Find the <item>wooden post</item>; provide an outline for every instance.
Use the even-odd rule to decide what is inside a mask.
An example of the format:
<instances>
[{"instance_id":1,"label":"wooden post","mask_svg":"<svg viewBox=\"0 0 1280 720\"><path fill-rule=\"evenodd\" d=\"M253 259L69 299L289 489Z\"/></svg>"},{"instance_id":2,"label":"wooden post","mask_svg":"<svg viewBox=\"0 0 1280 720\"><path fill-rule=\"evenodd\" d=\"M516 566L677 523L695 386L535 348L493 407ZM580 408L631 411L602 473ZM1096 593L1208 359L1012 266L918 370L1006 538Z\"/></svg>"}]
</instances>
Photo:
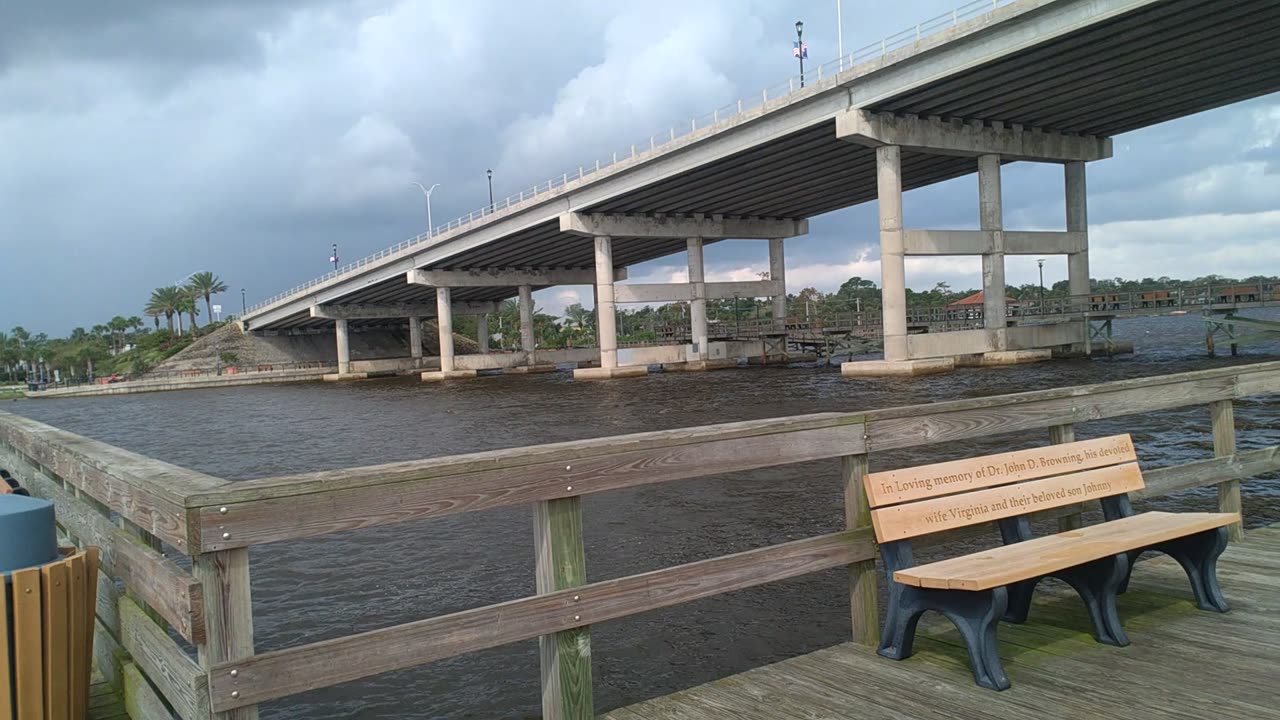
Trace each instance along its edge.
<instances>
[{"instance_id":1,"label":"wooden post","mask_svg":"<svg viewBox=\"0 0 1280 720\"><path fill-rule=\"evenodd\" d=\"M849 569L852 634L854 642L874 647L878 645L880 640L877 582L875 559L850 564ZM866 496L863 480L868 471L868 456L863 454L845 456L841 458L841 473L845 497L846 528L858 529L871 527L870 505Z\"/></svg>"},{"instance_id":2,"label":"wooden post","mask_svg":"<svg viewBox=\"0 0 1280 720\"><path fill-rule=\"evenodd\" d=\"M207 643L199 648L199 661L206 670L216 664L254 656L253 621L248 547L226 550L193 556L194 575L202 582L207 626ZM256 705L211 715L216 720L258 720L258 711Z\"/></svg>"},{"instance_id":3,"label":"wooden post","mask_svg":"<svg viewBox=\"0 0 1280 720\"><path fill-rule=\"evenodd\" d=\"M1056 425L1049 428L1050 440L1052 444L1062 444L1075 442L1074 426L1070 424ZM1080 513L1075 513L1058 518L1059 531L1064 532L1080 528L1082 524L1082 517Z\"/></svg>"},{"instance_id":4,"label":"wooden post","mask_svg":"<svg viewBox=\"0 0 1280 720\"><path fill-rule=\"evenodd\" d=\"M540 637L541 674L543 715L545 720L590 720L594 718L589 624ZM586 584L585 557L580 496L534 503L536 567L536 590L538 594L545 594ZM566 613L574 613L574 608L566 608Z\"/></svg>"},{"instance_id":5,"label":"wooden post","mask_svg":"<svg viewBox=\"0 0 1280 720\"><path fill-rule=\"evenodd\" d=\"M1216 457L1230 456L1236 454L1236 437L1234 420L1233 399L1215 401L1210 404L1214 448ZM1237 478L1218 484L1218 511L1240 513L1242 508L1241 501L1240 482ZM1243 539L1243 524L1238 522L1228 527L1230 541L1239 541Z\"/></svg>"}]
</instances>

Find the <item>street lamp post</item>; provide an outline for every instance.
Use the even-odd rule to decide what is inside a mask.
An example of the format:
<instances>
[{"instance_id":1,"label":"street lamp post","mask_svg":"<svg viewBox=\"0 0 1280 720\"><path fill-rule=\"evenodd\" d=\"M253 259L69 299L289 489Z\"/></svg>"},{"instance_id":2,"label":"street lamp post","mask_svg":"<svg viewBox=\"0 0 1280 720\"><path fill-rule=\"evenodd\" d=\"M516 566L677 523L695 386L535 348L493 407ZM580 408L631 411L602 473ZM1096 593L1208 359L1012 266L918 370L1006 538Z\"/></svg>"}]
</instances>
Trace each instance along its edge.
<instances>
[{"instance_id":1,"label":"street lamp post","mask_svg":"<svg viewBox=\"0 0 1280 720\"><path fill-rule=\"evenodd\" d=\"M1045 292L1043 274L1044 258L1037 259L1039 270L1039 284L1040 306L1040 314L1044 315L1045 311L1044 304L1044 294Z\"/></svg>"},{"instance_id":2,"label":"street lamp post","mask_svg":"<svg viewBox=\"0 0 1280 720\"><path fill-rule=\"evenodd\" d=\"M800 86L802 89L805 85L803 61L807 54L807 49L802 41L803 21L796 21L795 26L797 37L796 45L794 53L799 61L800 79Z\"/></svg>"},{"instance_id":3,"label":"street lamp post","mask_svg":"<svg viewBox=\"0 0 1280 720\"><path fill-rule=\"evenodd\" d=\"M243 288L241 289L242 299L242 318L247 312L247 306L246 302L245 289Z\"/></svg>"},{"instance_id":4,"label":"street lamp post","mask_svg":"<svg viewBox=\"0 0 1280 720\"><path fill-rule=\"evenodd\" d=\"M434 190L439 184L434 184L429 188L424 187L421 183L413 182L412 184L418 187L424 195L427 213L428 223L428 237L431 238L434 236L434 228L431 215L431 195Z\"/></svg>"},{"instance_id":5,"label":"street lamp post","mask_svg":"<svg viewBox=\"0 0 1280 720\"><path fill-rule=\"evenodd\" d=\"M492 179L493 173L492 169L487 169L486 172L488 182L489 204L490 211L492 212L494 208L494 200Z\"/></svg>"},{"instance_id":6,"label":"street lamp post","mask_svg":"<svg viewBox=\"0 0 1280 720\"><path fill-rule=\"evenodd\" d=\"M333 265L334 269L337 270L339 262L338 246L335 242L332 246L330 261Z\"/></svg>"}]
</instances>

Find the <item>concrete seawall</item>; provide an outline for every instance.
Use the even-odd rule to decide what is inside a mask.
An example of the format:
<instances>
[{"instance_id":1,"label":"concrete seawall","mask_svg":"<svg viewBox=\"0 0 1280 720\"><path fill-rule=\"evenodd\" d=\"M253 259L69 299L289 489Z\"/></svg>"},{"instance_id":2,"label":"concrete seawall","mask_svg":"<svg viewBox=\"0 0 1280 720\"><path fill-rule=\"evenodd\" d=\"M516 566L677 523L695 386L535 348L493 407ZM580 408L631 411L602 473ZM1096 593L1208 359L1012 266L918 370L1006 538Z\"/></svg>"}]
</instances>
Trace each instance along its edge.
<instances>
[{"instance_id":1,"label":"concrete seawall","mask_svg":"<svg viewBox=\"0 0 1280 720\"><path fill-rule=\"evenodd\" d=\"M155 380L144 380L98 385L87 385L24 393L27 398L38 399L99 396L139 393L280 383L320 381L325 374L335 372L335 367L253 373L226 374L219 376L178 377Z\"/></svg>"}]
</instances>

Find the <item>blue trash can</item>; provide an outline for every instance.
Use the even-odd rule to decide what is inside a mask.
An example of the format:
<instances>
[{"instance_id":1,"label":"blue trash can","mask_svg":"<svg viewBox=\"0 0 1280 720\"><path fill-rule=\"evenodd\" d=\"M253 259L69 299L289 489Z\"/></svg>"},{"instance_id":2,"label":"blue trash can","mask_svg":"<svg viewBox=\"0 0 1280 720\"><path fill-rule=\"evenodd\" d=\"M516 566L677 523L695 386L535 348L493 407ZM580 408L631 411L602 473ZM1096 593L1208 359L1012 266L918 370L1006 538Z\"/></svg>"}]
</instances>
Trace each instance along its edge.
<instances>
[{"instance_id":1,"label":"blue trash can","mask_svg":"<svg viewBox=\"0 0 1280 720\"><path fill-rule=\"evenodd\" d=\"M0 498L0 574L7 574L13 571L45 564L59 559L53 504L46 500L12 494L2 494Z\"/></svg>"}]
</instances>

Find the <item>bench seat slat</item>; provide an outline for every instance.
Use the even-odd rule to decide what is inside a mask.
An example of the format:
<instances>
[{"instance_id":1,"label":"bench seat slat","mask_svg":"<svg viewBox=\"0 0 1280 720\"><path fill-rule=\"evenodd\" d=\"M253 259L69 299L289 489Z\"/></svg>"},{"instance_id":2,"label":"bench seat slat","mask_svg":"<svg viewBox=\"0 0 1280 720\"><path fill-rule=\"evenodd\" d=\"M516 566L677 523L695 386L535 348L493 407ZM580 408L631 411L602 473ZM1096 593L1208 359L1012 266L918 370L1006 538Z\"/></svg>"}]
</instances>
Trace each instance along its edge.
<instances>
[{"instance_id":1,"label":"bench seat slat","mask_svg":"<svg viewBox=\"0 0 1280 720\"><path fill-rule=\"evenodd\" d=\"M1123 552L1236 523L1240 520L1237 513L1181 513L1150 512L963 556L897 571L893 576L897 582L917 587L979 591L1026 580Z\"/></svg>"}]
</instances>

